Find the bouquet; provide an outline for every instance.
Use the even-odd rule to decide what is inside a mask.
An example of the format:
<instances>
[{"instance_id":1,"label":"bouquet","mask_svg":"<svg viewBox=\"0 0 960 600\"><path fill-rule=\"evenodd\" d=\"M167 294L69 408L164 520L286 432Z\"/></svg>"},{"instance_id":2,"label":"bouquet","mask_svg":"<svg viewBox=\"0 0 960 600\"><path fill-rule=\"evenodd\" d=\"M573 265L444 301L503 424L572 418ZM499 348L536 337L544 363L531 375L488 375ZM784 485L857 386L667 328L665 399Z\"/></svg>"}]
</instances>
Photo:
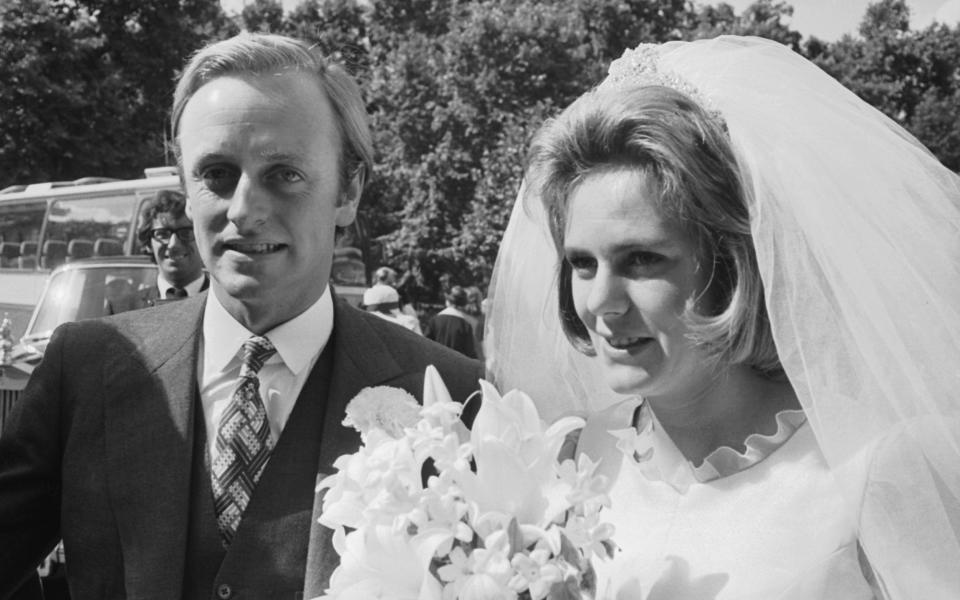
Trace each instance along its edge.
<instances>
[{"instance_id":1,"label":"bouquet","mask_svg":"<svg viewBox=\"0 0 960 600\"><path fill-rule=\"evenodd\" d=\"M511 599L549 600L591 598L595 584L589 559L612 555L612 527L599 521L599 510L609 503L602 478L589 458L559 460L558 456L567 434L583 426L582 418L566 417L545 428L530 397L515 389L502 397L490 383L481 380L482 404L471 431L458 418L463 405L453 402L435 367L427 367L422 408L406 391L388 387L365 388L348 406L345 423L361 432L362 445L357 452L337 458L336 473L322 480L317 491L326 490L320 522L334 530L333 544L341 559L323 599L462 600Z\"/></svg>"}]
</instances>

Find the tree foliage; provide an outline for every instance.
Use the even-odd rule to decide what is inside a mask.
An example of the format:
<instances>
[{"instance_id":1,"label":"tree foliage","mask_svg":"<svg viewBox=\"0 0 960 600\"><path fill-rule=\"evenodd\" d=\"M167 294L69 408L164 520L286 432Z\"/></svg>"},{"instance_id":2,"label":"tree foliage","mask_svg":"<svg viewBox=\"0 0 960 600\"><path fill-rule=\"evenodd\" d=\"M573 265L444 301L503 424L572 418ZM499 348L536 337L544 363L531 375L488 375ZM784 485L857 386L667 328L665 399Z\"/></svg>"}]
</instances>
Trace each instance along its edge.
<instances>
[{"instance_id":1,"label":"tree foliage","mask_svg":"<svg viewBox=\"0 0 960 600\"><path fill-rule=\"evenodd\" d=\"M8 0L0 6L0 184L96 175L137 176L143 167L164 163L164 124L175 75L187 56L206 41L225 37L241 29L282 33L307 39L357 75L365 92L375 136L377 165L361 205L362 220L372 241L375 260L413 274L415 296L424 301L439 300L441 280L485 286L521 181L525 149L538 126L601 79L609 62L637 43L708 37L724 34L755 35L774 39L809 57L860 96L904 125L953 170L960 170L960 30L936 24L921 31L909 30L909 13L904 0L878 0L867 8L857 35L830 42L803 37L790 27L793 6L781 0L758 0L739 13L726 2L710 5L680 0L337 0L305 0L285 14L278 0L254 0L229 20L214 0Z\"/></svg>"},{"instance_id":2,"label":"tree foliage","mask_svg":"<svg viewBox=\"0 0 960 600\"><path fill-rule=\"evenodd\" d=\"M166 164L164 147L166 118L174 77L187 55L211 37L229 34L229 25L215 0L143 0L135 3L112 0L8 0L0 4L0 187L19 182L71 179L92 174L108 174L119 177L141 176L143 167Z\"/></svg>"},{"instance_id":3,"label":"tree foliage","mask_svg":"<svg viewBox=\"0 0 960 600\"><path fill-rule=\"evenodd\" d=\"M937 155L944 164L955 171L960 171L960 73L960 28L935 23L918 32L909 28L909 10L904 0L882 0L869 6L859 28L860 37L845 36L837 42L826 46L813 60L859 96L901 124Z\"/></svg>"}]
</instances>

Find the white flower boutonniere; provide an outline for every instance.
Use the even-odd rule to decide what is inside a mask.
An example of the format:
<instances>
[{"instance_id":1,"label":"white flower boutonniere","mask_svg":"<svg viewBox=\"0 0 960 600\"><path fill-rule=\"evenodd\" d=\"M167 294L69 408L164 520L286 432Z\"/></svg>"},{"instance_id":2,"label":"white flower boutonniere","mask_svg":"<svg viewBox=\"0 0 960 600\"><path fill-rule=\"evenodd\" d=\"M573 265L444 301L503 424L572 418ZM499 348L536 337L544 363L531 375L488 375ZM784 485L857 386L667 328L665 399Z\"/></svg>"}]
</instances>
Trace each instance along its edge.
<instances>
[{"instance_id":1,"label":"white flower boutonniere","mask_svg":"<svg viewBox=\"0 0 960 600\"><path fill-rule=\"evenodd\" d=\"M366 387L348 403L343 425L356 429L366 441L372 430L379 429L392 438L399 438L403 436L405 428L414 426L419 419L421 406L411 394L400 388L386 386Z\"/></svg>"}]
</instances>

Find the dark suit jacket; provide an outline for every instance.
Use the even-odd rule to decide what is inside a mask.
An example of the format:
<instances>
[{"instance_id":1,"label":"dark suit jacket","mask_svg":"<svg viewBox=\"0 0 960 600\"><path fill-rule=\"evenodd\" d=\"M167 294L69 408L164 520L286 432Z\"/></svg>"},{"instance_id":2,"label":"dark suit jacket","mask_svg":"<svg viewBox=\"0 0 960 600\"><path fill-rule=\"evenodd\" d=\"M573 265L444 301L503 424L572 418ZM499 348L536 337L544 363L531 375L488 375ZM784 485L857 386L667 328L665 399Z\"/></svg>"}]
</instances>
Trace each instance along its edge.
<instances>
[{"instance_id":1,"label":"dark suit jacket","mask_svg":"<svg viewBox=\"0 0 960 600\"><path fill-rule=\"evenodd\" d=\"M158 287L155 285L143 286L137 291L137 308L157 306L172 301L164 299ZM209 274L203 273L204 281L200 289L201 293L209 288ZM109 314L117 314L123 311L116 311Z\"/></svg>"},{"instance_id":2,"label":"dark suit jacket","mask_svg":"<svg viewBox=\"0 0 960 600\"><path fill-rule=\"evenodd\" d=\"M119 597L165 600L178 597L182 587L197 388L195 375L205 295L104 319L66 324L57 330L0 437L0 598L6 598L34 574L35 568L61 536L64 541L73 600L96 600ZM337 300L332 338L333 368L326 414L341 416L348 401L364 387L378 385L400 386L420 398L425 366L435 364L456 399L464 399L477 389L482 372L480 365L381 318L361 312ZM339 559L329 550L330 532L312 520L304 599L320 595ZM334 459L359 447L359 435L340 424L341 418L324 419L318 477L331 473ZM314 518L321 508L319 495L314 502Z\"/></svg>"}]
</instances>

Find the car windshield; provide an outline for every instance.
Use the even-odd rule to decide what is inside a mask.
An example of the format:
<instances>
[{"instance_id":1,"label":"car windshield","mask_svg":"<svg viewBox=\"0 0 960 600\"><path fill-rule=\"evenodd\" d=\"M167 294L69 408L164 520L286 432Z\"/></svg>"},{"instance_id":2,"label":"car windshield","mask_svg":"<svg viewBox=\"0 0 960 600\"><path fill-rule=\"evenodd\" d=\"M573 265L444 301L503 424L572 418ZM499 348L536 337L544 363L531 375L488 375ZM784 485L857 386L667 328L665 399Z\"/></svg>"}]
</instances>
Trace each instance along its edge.
<instances>
[{"instance_id":1,"label":"car windshield","mask_svg":"<svg viewBox=\"0 0 960 600\"><path fill-rule=\"evenodd\" d=\"M154 285L156 281L156 268L151 265L134 266L101 267L62 270L54 274L49 282L24 340L36 341L49 336L58 325L66 322L115 314L141 307L138 291L140 287Z\"/></svg>"}]
</instances>

